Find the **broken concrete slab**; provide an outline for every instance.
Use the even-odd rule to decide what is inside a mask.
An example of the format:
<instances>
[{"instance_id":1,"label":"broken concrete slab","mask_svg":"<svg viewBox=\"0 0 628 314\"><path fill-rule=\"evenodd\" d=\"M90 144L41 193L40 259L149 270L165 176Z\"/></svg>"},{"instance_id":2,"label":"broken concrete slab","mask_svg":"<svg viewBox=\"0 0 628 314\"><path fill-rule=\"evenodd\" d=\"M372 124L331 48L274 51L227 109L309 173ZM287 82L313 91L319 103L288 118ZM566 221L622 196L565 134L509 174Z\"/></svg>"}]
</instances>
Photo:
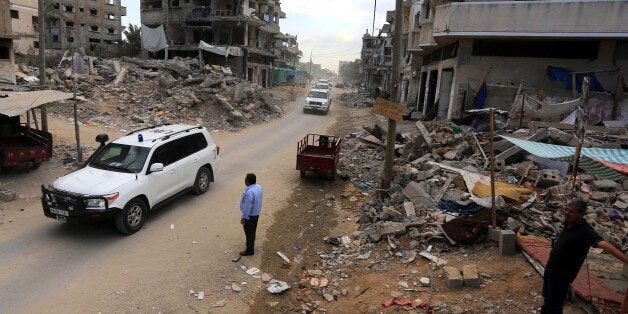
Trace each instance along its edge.
<instances>
[{"instance_id":1,"label":"broken concrete slab","mask_svg":"<svg viewBox=\"0 0 628 314\"><path fill-rule=\"evenodd\" d=\"M6 202L9 202L15 200L17 196L15 191L4 188L0 189L0 200L2 200Z\"/></svg>"},{"instance_id":2,"label":"broken concrete slab","mask_svg":"<svg viewBox=\"0 0 628 314\"><path fill-rule=\"evenodd\" d=\"M444 266L443 269L443 277L447 286L451 289L461 289L463 286L463 278L460 272L457 268L450 266Z\"/></svg>"},{"instance_id":3,"label":"broken concrete slab","mask_svg":"<svg viewBox=\"0 0 628 314\"><path fill-rule=\"evenodd\" d=\"M495 160L496 166L500 166L503 168L507 164L509 164L512 158L517 155L524 152L524 150L516 145L509 148L503 152L495 156ZM543 129L526 139L526 140L530 141L537 142L541 141L547 138L547 129Z\"/></svg>"},{"instance_id":4,"label":"broken concrete slab","mask_svg":"<svg viewBox=\"0 0 628 314\"><path fill-rule=\"evenodd\" d=\"M415 207L413 203L411 202L404 201L403 206L405 213L407 217L415 217L416 215Z\"/></svg>"},{"instance_id":5,"label":"broken concrete slab","mask_svg":"<svg viewBox=\"0 0 628 314\"><path fill-rule=\"evenodd\" d=\"M423 189L419 185L416 181L411 181L403 190L402 192L415 206L429 202L433 203L432 197Z\"/></svg>"},{"instance_id":6,"label":"broken concrete slab","mask_svg":"<svg viewBox=\"0 0 628 314\"><path fill-rule=\"evenodd\" d=\"M416 124L415 124L421 135L428 146L429 147L431 148L432 146L432 141L431 137L429 133L421 121L417 121Z\"/></svg>"},{"instance_id":7,"label":"broken concrete slab","mask_svg":"<svg viewBox=\"0 0 628 314\"><path fill-rule=\"evenodd\" d=\"M621 187L617 182L610 180L594 180L591 184L592 189L596 190L605 191L615 191L620 189Z\"/></svg>"},{"instance_id":8,"label":"broken concrete slab","mask_svg":"<svg viewBox=\"0 0 628 314\"><path fill-rule=\"evenodd\" d=\"M424 251L423 251L418 254L421 256L429 260L434 263L439 267L442 267L448 264L447 260L445 260L434 255L428 252Z\"/></svg>"}]
</instances>

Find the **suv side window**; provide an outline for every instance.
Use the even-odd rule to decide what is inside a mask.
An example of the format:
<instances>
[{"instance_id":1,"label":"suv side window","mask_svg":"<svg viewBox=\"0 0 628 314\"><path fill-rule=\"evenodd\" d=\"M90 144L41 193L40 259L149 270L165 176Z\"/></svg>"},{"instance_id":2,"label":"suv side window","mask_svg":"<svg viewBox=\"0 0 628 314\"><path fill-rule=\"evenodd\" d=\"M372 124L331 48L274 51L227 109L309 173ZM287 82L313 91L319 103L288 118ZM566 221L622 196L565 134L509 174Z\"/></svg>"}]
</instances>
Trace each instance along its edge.
<instances>
[{"instance_id":1,"label":"suv side window","mask_svg":"<svg viewBox=\"0 0 628 314\"><path fill-rule=\"evenodd\" d=\"M193 154L207 147L208 145L207 141L205 137L202 133L196 133L191 135L184 138L185 140L185 144L187 151L188 149L189 154Z\"/></svg>"},{"instance_id":2,"label":"suv side window","mask_svg":"<svg viewBox=\"0 0 628 314\"><path fill-rule=\"evenodd\" d=\"M169 165L177 160L177 155L176 148L174 140L173 142L167 143L157 148L154 153L151 159L151 164L156 163L161 163L165 166Z\"/></svg>"}]
</instances>

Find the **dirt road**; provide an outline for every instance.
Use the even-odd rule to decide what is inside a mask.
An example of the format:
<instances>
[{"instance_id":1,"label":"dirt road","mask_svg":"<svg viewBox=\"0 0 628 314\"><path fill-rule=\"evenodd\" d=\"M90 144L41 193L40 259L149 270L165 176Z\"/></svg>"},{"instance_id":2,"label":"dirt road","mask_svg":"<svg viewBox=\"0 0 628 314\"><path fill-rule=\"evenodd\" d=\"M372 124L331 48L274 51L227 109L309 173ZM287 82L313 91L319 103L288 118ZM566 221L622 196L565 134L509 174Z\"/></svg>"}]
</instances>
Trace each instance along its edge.
<instances>
[{"instance_id":1,"label":"dirt road","mask_svg":"<svg viewBox=\"0 0 628 314\"><path fill-rule=\"evenodd\" d=\"M131 236L123 236L109 223L86 225L63 225L43 216L39 199L39 187L68 172L56 159L27 174L21 173L0 173L0 181L21 196L18 200L0 204L0 313L62 312L183 312L207 310L212 302L226 300L226 305L211 311L235 313L245 311L262 285L245 273L241 265L260 266L260 254L243 258L241 263L231 263L231 257L243 248L244 236L240 226L238 204L242 190L245 172L255 172L265 192L264 206L258 230L258 244L260 248L266 236L267 227L273 223L273 214L285 205L299 181L299 173L294 169L296 142L307 132L323 132L334 123L338 111L333 105L328 115L302 114L301 109L304 97L300 95L295 101L285 105L286 115L280 119L249 128L239 133L212 132L215 141L221 146L222 164L208 193L201 196L184 195L153 213L141 231ZM62 120L51 119L51 131L71 143L73 127ZM116 133L97 126L81 127L82 142L92 145L94 135L106 131L117 137ZM206 300L199 302L187 293L191 290L206 292ZM244 291L237 293L224 289L233 282L242 285Z\"/></svg>"}]
</instances>

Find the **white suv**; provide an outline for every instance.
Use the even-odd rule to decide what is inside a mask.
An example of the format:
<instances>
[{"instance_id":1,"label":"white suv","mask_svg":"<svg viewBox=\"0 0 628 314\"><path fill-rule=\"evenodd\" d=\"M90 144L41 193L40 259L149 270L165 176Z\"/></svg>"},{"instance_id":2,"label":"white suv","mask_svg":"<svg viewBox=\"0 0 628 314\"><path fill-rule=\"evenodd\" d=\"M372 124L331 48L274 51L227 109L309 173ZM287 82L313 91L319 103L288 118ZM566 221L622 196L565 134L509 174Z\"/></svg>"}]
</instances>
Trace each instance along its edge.
<instances>
[{"instance_id":1,"label":"white suv","mask_svg":"<svg viewBox=\"0 0 628 314\"><path fill-rule=\"evenodd\" d=\"M322 111L327 113L331 104L331 99L330 92L325 89L311 89L306 98L304 103L303 112L306 113L310 110L315 110Z\"/></svg>"},{"instance_id":2,"label":"white suv","mask_svg":"<svg viewBox=\"0 0 628 314\"><path fill-rule=\"evenodd\" d=\"M134 131L106 145L108 138L104 133L95 138L102 144L88 160L82 168L58 179L47 188L42 185L42 202L44 214L48 217L64 222L80 222L114 218L117 229L122 233L131 234L137 232L142 226L149 211L177 195L190 190L199 195L205 193L214 179L214 174L220 163L220 149L213 141L207 129L201 126L183 125L159 125Z\"/></svg>"}]
</instances>

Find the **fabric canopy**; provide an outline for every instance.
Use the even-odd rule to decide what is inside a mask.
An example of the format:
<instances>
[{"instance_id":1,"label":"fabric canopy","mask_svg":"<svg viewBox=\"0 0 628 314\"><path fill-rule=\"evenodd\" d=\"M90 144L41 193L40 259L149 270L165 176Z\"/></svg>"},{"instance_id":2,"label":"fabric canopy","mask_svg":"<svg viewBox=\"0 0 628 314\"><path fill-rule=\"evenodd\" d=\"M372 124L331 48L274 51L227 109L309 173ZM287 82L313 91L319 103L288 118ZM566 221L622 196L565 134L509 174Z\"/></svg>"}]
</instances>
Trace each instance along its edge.
<instances>
[{"instance_id":1,"label":"fabric canopy","mask_svg":"<svg viewBox=\"0 0 628 314\"><path fill-rule=\"evenodd\" d=\"M589 172L608 179L615 180L625 179L627 173L621 173L622 169L626 169L625 165L628 165L628 150L624 149L585 148L582 148L579 164L579 167ZM536 156L562 161L573 162L576 149L575 147L564 146L528 141L505 136L501 136L515 145Z\"/></svg>"},{"instance_id":2,"label":"fabric canopy","mask_svg":"<svg viewBox=\"0 0 628 314\"><path fill-rule=\"evenodd\" d=\"M230 55L240 57L244 55L242 49L238 47L230 46L215 46L207 43L201 40L198 49L204 50L215 54L222 55L226 58Z\"/></svg>"}]
</instances>

